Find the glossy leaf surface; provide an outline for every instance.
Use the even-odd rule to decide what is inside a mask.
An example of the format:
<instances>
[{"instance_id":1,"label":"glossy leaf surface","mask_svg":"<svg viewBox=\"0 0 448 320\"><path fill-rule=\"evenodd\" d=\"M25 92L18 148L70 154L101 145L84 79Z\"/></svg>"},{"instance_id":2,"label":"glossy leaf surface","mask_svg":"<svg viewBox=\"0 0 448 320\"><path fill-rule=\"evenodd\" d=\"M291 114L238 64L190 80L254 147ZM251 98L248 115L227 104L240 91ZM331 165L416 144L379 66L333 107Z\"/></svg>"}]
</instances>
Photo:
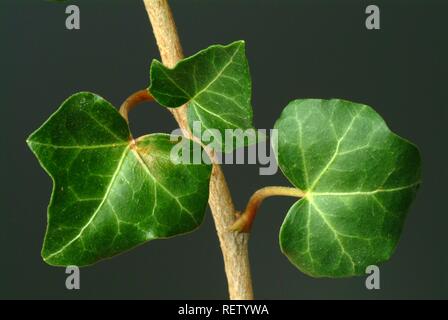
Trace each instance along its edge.
<instances>
[{"instance_id":1,"label":"glossy leaf surface","mask_svg":"<svg viewBox=\"0 0 448 320\"><path fill-rule=\"evenodd\" d=\"M281 228L280 237L281 249L293 264L307 274L318 277L342 277L364 274L367 266L388 260L396 248L407 212L420 183L420 153L414 145L391 132L381 117L371 107L342 100L323 100L309 99L292 101L284 110L274 128L279 129L278 156L279 166L288 179L297 187L305 191L307 195L291 207Z\"/></svg>"},{"instance_id":2,"label":"glossy leaf surface","mask_svg":"<svg viewBox=\"0 0 448 320\"><path fill-rule=\"evenodd\" d=\"M66 100L44 125L31 135L27 142L45 170L53 179L53 191L48 211L48 225L42 252L43 260L52 265L89 265L101 259L113 256L152 239L164 238L192 231L201 224L208 198L208 188L211 166L203 164L174 164L170 156L172 148L177 142L171 140L168 134L152 134L134 140L131 136L127 123L112 105L100 97L90 93L79 93Z\"/></svg>"},{"instance_id":3,"label":"glossy leaf surface","mask_svg":"<svg viewBox=\"0 0 448 320\"><path fill-rule=\"evenodd\" d=\"M226 46L214 45L192 56L181 61L171 70L155 59L151 66L151 84L149 90L159 104L168 107L178 107L188 102L188 121L193 133L200 138L204 130L211 136L216 137L211 129L216 129L221 136L225 138L225 129L253 129L252 120L253 115L251 103L251 81L248 64L245 54L245 45L243 41L238 41ZM223 141L219 141L218 146L220 150L228 152L243 145L249 144L245 142L225 146ZM201 130L194 130L194 122L201 122ZM255 135L251 134L249 139L255 139Z\"/></svg>"}]
</instances>

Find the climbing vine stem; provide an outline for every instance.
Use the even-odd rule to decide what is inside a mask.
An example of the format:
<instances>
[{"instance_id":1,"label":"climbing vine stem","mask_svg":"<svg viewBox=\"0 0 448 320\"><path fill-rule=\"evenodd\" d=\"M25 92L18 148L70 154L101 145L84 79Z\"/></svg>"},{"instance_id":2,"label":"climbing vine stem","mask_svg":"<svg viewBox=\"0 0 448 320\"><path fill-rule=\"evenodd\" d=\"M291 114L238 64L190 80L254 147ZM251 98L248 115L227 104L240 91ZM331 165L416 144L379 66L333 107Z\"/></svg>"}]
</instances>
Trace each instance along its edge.
<instances>
[{"instance_id":1,"label":"climbing vine stem","mask_svg":"<svg viewBox=\"0 0 448 320\"><path fill-rule=\"evenodd\" d=\"M241 300L249 300L254 298L253 292L248 250L249 235L246 233L238 233L229 231L230 226L234 223L237 218L232 198L223 172L212 153L208 153L213 162L213 167L210 182L209 203L217 232L223 257L225 272L227 279L229 295L230 299ZM177 62L183 58L182 49L173 16L167 0L144 0L144 4L150 20L163 63L168 67L173 67ZM187 105L176 108L170 110L182 131L186 136L194 139L188 126L187 111Z\"/></svg>"}]
</instances>

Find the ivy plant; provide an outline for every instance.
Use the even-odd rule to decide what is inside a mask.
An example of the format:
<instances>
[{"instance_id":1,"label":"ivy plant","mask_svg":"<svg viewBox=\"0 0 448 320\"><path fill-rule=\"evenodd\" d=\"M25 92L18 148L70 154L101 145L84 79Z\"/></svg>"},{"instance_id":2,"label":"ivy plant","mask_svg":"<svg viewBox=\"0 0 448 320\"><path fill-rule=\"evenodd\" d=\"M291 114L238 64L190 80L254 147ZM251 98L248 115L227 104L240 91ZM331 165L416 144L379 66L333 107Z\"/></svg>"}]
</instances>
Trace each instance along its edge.
<instances>
[{"instance_id":1,"label":"ivy plant","mask_svg":"<svg viewBox=\"0 0 448 320\"><path fill-rule=\"evenodd\" d=\"M204 132L213 129L223 134L226 129L254 129L251 101L251 79L243 40L226 45L214 45L178 62L172 69L157 60L151 61L149 87L138 92L126 100L119 110L95 93L82 92L69 97L49 119L27 139L27 143L53 181L53 189L48 210L48 225L42 251L43 259L50 265L63 266L72 265L85 266L116 255L151 240L162 239L191 232L202 223L208 200L212 166L206 162L188 164L175 161L172 150L180 144L188 144L190 152L203 147L202 134L191 136L192 140L156 132L135 139L129 131L127 112L138 102L152 100L172 111L186 104L188 125L193 132L193 122L200 122ZM271 141L281 170L291 183L292 187L266 187L254 193L247 206L226 232L249 232L259 206L266 197L279 195L299 197L287 212L279 236L281 250L293 265L308 275L315 277L346 277L364 274L367 266L388 260L397 246L407 213L421 182L421 163L419 151L415 145L392 132L378 113L368 105L337 99L300 99L289 102L274 125L279 137ZM216 151L232 152L238 146L219 144Z\"/></svg>"},{"instance_id":2,"label":"ivy plant","mask_svg":"<svg viewBox=\"0 0 448 320\"><path fill-rule=\"evenodd\" d=\"M188 232L198 227L203 220L208 194L211 166L206 164L176 164L170 159L171 149L175 143L169 135L157 133L134 139L125 120L111 104L97 95L90 93L78 93L67 99L57 111L35 132L28 138L28 144L54 182L53 191L48 210L48 226L42 251L43 260L52 265L87 265L120 253L137 245L153 239L164 238Z\"/></svg>"},{"instance_id":3,"label":"ivy plant","mask_svg":"<svg viewBox=\"0 0 448 320\"><path fill-rule=\"evenodd\" d=\"M218 130L223 137L226 129L249 129L253 128L252 120L253 114L251 103L251 81L248 64L245 54L245 45L243 41L238 41L226 46L214 45L192 56L181 61L172 69L165 67L161 62L154 60L151 65L151 84L149 90L158 103L167 107L178 107L188 103L188 122L192 130L194 121L198 121L205 130L211 129ZM232 144L224 147L218 139L216 139L218 150L229 152L241 146ZM203 135L203 131L197 132L200 139ZM240 141L251 141L248 139Z\"/></svg>"},{"instance_id":4,"label":"ivy plant","mask_svg":"<svg viewBox=\"0 0 448 320\"><path fill-rule=\"evenodd\" d=\"M277 156L281 170L294 186L304 191L304 196L290 208L280 230L280 243L282 250L292 263L308 275L336 277L364 274L367 266L388 260L396 247L409 206L414 198L420 182L420 157L418 149L411 143L391 132L381 117L371 108L365 105L336 99L330 100L305 99L292 101L284 110L275 125L279 132Z\"/></svg>"}]
</instances>

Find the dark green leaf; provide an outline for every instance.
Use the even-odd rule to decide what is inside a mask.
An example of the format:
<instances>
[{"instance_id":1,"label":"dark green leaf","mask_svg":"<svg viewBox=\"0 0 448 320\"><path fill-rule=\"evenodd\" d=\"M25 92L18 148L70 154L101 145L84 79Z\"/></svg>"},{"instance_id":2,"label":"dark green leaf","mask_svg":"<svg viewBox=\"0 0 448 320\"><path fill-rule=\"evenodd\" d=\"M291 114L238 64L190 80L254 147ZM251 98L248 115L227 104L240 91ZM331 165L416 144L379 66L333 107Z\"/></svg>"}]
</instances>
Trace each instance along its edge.
<instances>
[{"instance_id":1,"label":"dark green leaf","mask_svg":"<svg viewBox=\"0 0 448 320\"><path fill-rule=\"evenodd\" d=\"M245 54L245 45L243 41L238 41L226 46L214 45L192 56L181 61L172 69L167 68L155 59L151 66L151 84L149 90L159 104L168 107L178 107L188 102L188 122L193 131L193 121L201 121L203 129L217 129L224 138L224 129L252 129L251 82L248 64ZM219 144L219 148L226 151L231 151L233 147L239 147L240 145L232 146ZM202 132L197 132L199 137Z\"/></svg>"},{"instance_id":2,"label":"dark green leaf","mask_svg":"<svg viewBox=\"0 0 448 320\"><path fill-rule=\"evenodd\" d=\"M135 140L131 137L127 123L111 104L96 95L89 93L79 93L66 100L44 125L31 135L27 142L43 167L53 179L53 191L48 211L48 226L42 253L44 260L51 265L87 265L122 252L152 239L164 238L192 231L202 222L208 197L208 188L211 166L202 164L198 165L174 164L170 158L171 149L177 142L170 141L170 136L163 134L152 134ZM184 141L178 143L192 143Z\"/></svg>"},{"instance_id":3,"label":"dark green leaf","mask_svg":"<svg viewBox=\"0 0 448 320\"><path fill-rule=\"evenodd\" d=\"M420 157L418 148L390 131L381 117L368 106L340 100L310 100L294 100L285 109L275 126L279 130L278 157L280 168L293 184L306 192L306 196L294 204L289 211L280 231L280 243L282 250L294 265L307 274L314 276L341 277L364 274L366 267L389 259L397 245L406 215L420 183Z\"/></svg>"}]
</instances>

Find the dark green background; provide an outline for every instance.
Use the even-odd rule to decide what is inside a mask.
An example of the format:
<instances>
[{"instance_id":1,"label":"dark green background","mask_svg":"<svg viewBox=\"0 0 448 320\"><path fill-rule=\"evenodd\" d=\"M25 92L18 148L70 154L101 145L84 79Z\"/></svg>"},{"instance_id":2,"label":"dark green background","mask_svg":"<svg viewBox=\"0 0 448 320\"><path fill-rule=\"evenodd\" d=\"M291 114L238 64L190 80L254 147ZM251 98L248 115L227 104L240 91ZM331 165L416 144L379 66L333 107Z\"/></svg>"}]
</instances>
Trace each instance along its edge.
<instances>
[{"instance_id":1,"label":"dark green background","mask_svg":"<svg viewBox=\"0 0 448 320\"><path fill-rule=\"evenodd\" d=\"M410 213L397 251L391 260L381 266L381 289L376 291L365 290L364 277L338 280L310 278L296 270L280 252L278 244L278 229L293 199L277 198L265 201L255 224L250 244L255 296L262 299L346 298L448 298L447 228L448 220L446 205L447 151L447 22L448 6L446 1L330 1L316 0L224 1L172 0L172 5L185 52L189 55L211 44L245 39L253 80L253 100L256 127L270 129L285 105L292 99L312 97L349 99L371 105L386 119L392 130L420 145L424 162L424 182ZM148 85L150 60L159 57L142 0L97 0L71 1L81 8L81 31L65 30L65 4L56 4L38 0L2 0L0 4L1 78L1 125L0 298L227 298L222 259L210 214L203 225L196 233L169 240L155 241L123 255L82 270L80 291L66 291L64 269L47 266L39 256L46 223L46 208L51 190L51 182L25 144L25 139L72 93L83 90L96 92L117 105L132 92ZM225 169L237 207L242 208L253 191L265 185L288 185L280 172L275 176L259 176L256 165L227 165ZM170 132L176 125L166 110L154 104L146 104L131 113L132 129L136 136L151 131ZM378 4L381 10L381 31L369 31L364 27L365 9L368 4Z\"/></svg>"}]
</instances>

